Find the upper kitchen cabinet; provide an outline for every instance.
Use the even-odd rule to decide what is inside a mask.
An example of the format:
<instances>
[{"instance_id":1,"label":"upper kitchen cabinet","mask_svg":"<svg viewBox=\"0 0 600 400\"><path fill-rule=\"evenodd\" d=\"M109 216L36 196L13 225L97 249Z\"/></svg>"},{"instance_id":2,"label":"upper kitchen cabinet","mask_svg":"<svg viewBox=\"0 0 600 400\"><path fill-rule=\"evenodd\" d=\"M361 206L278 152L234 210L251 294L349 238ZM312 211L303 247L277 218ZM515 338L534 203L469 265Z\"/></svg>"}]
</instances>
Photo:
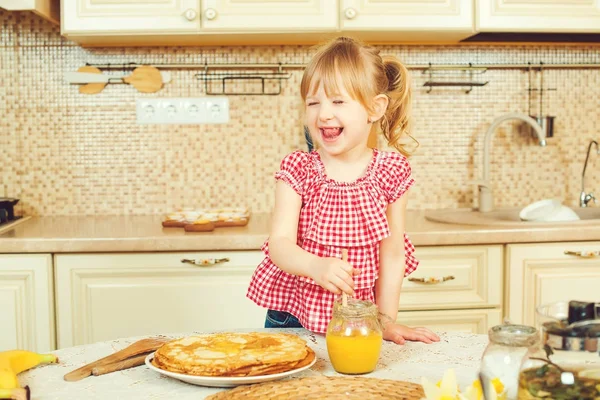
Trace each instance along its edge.
<instances>
[{"instance_id":1,"label":"upper kitchen cabinet","mask_svg":"<svg viewBox=\"0 0 600 400\"><path fill-rule=\"evenodd\" d=\"M31 11L45 19L55 24L59 24L60 16L60 0L0 0L0 8L13 11Z\"/></svg>"},{"instance_id":2,"label":"upper kitchen cabinet","mask_svg":"<svg viewBox=\"0 0 600 400\"><path fill-rule=\"evenodd\" d=\"M477 9L476 28L478 32L530 32L553 33L569 32L574 33L600 33L600 2L595 0L476 0Z\"/></svg>"},{"instance_id":3,"label":"upper kitchen cabinet","mask_svg":"<svg viewBox=\"0 0 600 400\"><path fill-rule=\"evenodd\" d=\"M208 31L281 32L290 31L301 32L337 30L338 11L337 2L330 0L284 0L280 1L266 0L202 0L202 20L203 30Z\"/></svg>"},{"instance_id":4,"label":"upper kitchen cabinet","mask_svg":"<svg viewBox=\"0 0 600 400\"><path fill-rule=\"evenodd\" d=\"M341 0L340 9L341 30L372 41L379 42L456 42L475 33L473 25L473 0L435 0L425 1L403 0Z\"/></svg>"},{"instance_id":5,"label":"upper kitchen cabinet","mask_svg":"<svg viewBox=\"0 0 600 400\"><path fill-rule=\"evenodd\" d=\"M303 43L318 42L326 33L338 31L338 2L330 0L132 0L125 2L110 0L62 0L62 34L83 45L95 46L154 45L223 45Z\"/></svg>"},{"instance_id":6,"label":"upper kitchen cabinet","mask_svg":"<svg viewBox=\"0 0 600 400\"><path fill-rule=\"evenodd\" d=\"M145 34L157 34L198 33L200 29L200 0L130 0L123 2L112 0L62 0L62 12L61 29L64 36L76 35Z\"/></svg>"}]
</instances>

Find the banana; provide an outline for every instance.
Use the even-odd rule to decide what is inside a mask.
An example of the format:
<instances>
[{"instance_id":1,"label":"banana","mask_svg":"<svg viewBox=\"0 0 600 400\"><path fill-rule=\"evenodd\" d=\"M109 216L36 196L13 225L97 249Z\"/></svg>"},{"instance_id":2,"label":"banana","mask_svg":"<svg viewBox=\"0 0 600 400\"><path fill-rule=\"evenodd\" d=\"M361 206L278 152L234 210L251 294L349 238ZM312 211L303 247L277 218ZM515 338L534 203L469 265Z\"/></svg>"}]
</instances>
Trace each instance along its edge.
<instances>
[{"instance_id":1,"label":"banana","mask_svg":"<svg viewBox=\"0 0 600 400\"><path fill-rule=\"evenodd\" d=\"M16 374L20 373L43 363L55 363L59 361L56 356L52 354L41 354L30 351L22 350L9 350L11 351L0 352L0 360L4 359L8 359L12 370Z\"/></svg>"},{"instance_id":2,"label":"banana","mask_svg":"<svg viewBox=\"0 0 600 400\"><path fill-rule=\"evenodd\" d=\"M9 351L0 352L0 399L5 399L28 400L30 397L30 392L28 387L20 388L18 383L17 374L43 363L54 363L58 362L58 358L52 354L41 354L24 350L13 350Z\"/></svg>"}]
</instances>

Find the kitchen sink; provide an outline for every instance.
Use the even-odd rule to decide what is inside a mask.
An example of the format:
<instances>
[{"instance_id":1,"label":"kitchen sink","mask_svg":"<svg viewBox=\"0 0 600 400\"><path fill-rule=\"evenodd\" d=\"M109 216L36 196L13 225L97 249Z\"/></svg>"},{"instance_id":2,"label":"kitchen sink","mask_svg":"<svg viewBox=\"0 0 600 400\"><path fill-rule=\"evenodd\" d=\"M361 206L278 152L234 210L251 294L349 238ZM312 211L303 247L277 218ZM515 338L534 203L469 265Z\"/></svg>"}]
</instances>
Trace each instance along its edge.
<instances>
[{"instance_id":1,"label":"kitchen sink","mask_svg":"<svg viewBox=\"0 0 600 400\"><path fill-rule=\"evenodd\" d=\"M429 221L453 224L480 225L503 226L539 226L575 224L600 224L600 208L577 208L573 207L572 210L581 218L580 220L559 222L555 221L541 222L522 221L519 217L519 213L523 207L516 208L503 208L484 213L477 210L469 209L456 209L436 210L426 211L425 216Z\"/></svg>"}]
</instances>

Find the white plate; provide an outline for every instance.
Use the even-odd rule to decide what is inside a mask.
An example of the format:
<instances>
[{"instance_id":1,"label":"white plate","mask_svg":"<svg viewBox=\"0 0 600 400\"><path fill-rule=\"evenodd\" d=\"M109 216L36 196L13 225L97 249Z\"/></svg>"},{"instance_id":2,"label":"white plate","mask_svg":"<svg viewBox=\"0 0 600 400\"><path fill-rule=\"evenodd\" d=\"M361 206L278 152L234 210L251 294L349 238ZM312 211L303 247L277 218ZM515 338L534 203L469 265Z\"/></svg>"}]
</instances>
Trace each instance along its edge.
<instances>
[{"instance_id":1,"label":"white plate","mask_svg":"<svg viewBox=\"0 0 600 400\"><path fill-rule=\"evenodd\" d=\"M316 363L317 357L308 365L292 370L275 374L244 377L224 377L198 376L176 373L160 369L153 365L150 361L154 358L154 353L150 353L145 359L145 363L150 369L163 375L196 385L215 387L233 387L241 385L251 384L276 380L296 374L308 369Z\"/></svg>"}]
</instances>

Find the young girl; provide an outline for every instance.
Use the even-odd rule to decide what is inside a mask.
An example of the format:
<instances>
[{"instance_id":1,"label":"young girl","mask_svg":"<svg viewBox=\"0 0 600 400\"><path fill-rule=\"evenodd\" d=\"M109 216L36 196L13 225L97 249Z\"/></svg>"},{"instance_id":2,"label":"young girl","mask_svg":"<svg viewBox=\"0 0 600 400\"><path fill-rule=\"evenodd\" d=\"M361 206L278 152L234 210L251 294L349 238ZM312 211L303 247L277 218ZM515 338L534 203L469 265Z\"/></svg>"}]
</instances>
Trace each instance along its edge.
<instances>
[{"instance_id":1,"label":"young girl","mask_svg":"<svg viewBox=\"0 0 600 400\"><path fill-rule=\"evenodd\" d=\"M414 248L405 233L405 215L408 188L414 183L401 139L407 136L410 95L407 69L393 57L381 57L376 49L343 36L321 47L306 68L301 83L301 96L305 103L306 125L318 150L309 152L296 151L283 158L280 171L275 174L277 181L273 221L269 239L262 247L266 257L253 274L247 296L259 305L268 308L265 327L303 327L315 332L324 333L331 318L334 300L343 292L356 298L375 302L383 315L384 339L401 344L408 340L430 343L440 339L426 328L411 328L395 323L403 277L416 269L418 262L413 256ZM389 144L401 153L380 151L368 145L370 136L375 137L379 128ZM344 248L348 253L347 261L340 259Z\"/></svg>"}]
</instances>

